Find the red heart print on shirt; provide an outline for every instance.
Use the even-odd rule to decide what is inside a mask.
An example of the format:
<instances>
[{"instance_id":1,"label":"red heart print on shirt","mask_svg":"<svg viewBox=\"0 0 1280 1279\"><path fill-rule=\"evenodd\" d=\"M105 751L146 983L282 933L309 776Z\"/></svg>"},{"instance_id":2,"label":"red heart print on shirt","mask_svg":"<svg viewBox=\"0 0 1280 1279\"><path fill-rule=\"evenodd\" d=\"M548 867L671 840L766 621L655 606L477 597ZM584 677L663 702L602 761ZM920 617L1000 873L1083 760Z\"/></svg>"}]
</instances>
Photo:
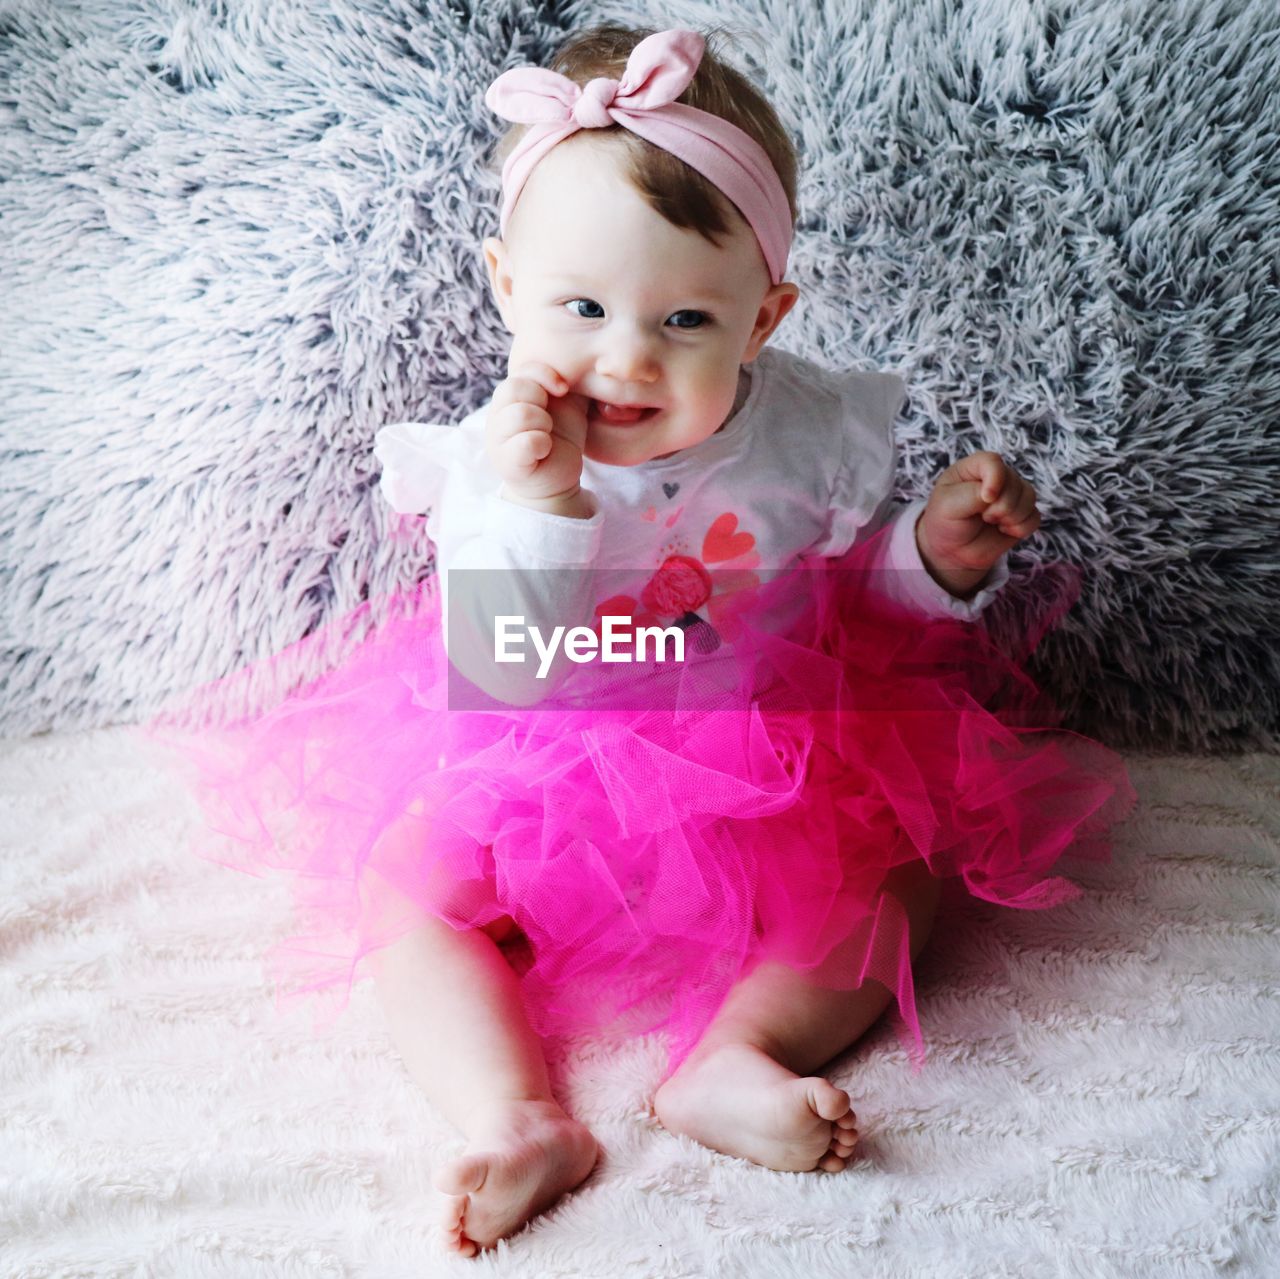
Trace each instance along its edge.
<instances>
[{"instance_id":1,"label":"red heart print on shirt","mask_svg":"<svg viewBox=\"0 0 1280 1279\"><path fill-rule=\"evenodd\" d=\"M732 643L741 629L737 615L752 604L760 581L753 569L761 563L754 535L738 528L738 516L727 511L713 521L702 541L701 560L686 555L668 555L640 592L640 599L624 594L614 596L596 606L594 628L599 634L603 616L628 617L633 625L651 626L704 611L717 634ZM709 573L707 564L731 564ZM641 517L647 521L651 519L652 506Z\"/></svg>"},{"instance_id":2,"label":"red heart print on shirt","mask_svg":"<svg viewBox=\"0 0 1280 1279\"><path fill-rule=\"evenodd\" d=\"M702 559L709 564L735 559L752 551L755 545L754 535L744 531L735 532L738 522L737 514L726 512L716 518L705 535L702 550Z\"/></svg>"}]
</instances>

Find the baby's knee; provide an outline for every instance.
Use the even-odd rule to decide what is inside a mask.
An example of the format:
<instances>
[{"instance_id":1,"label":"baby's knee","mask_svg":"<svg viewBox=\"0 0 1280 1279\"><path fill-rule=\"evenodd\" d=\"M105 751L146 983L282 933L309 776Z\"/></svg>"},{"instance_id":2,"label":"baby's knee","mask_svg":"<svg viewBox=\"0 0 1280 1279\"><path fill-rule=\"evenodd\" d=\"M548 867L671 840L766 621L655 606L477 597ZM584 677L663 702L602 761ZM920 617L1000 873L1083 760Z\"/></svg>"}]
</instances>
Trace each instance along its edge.
<instances>
[{"instance_id":1,"label":"baby's knee","mask_svg":"<svg viewBox=\"0 0 1280 1279\"><path fill-rule=\"evenodd\" d=\"M427 907L441 919L458 929L473 929L484 934L499 944L514 939L518 929L514 919L504 912L484 923L473 922L501 910L497 897L491 884L486 881L463 880L437 883L427 899Z\"/></svg>"},{"instance_id":2,"label":"baby's knee","mask_svg":"<svg viewBox=\"0 0 1280 1279\"><path fill-rule=\"evenodd\" d=\"M511 916L501 912L484 924L471 922L501 910L492 876L467 863L457 864L430 854L430 827L411 810L389 825L381 835L366 870L371 893L378 903L389 901L402 909L407 898L416 913L433 918L459 932L474 928L498 943L516 939L519 929Z\"/></svg>"}]
</instances>

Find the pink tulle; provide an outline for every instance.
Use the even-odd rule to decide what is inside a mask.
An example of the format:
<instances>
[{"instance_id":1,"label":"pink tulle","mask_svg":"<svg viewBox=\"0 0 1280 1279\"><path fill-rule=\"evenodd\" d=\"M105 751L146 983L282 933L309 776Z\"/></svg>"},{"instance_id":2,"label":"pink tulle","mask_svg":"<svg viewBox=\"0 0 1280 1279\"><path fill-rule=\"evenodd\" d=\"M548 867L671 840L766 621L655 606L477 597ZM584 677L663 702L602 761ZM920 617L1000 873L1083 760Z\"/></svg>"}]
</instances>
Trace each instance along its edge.
<instances>
[{"instance_id":1,"label":"pink tulle","mask_svg":"<svg viewBox=\"0 0 1280 1279\"><path fill-rule=\"evenodd\" d=\"M937 878L957 878L972 895L1010 907L1040 910L1081 895L1079 887L1052 871L1065 853L1106 860L1111 828L1135 802L1121 759L1098 743L1057 727L1058 713L1014 659L997 648L981 625L924 619L881 598L863 567L871 542L832 563L804 566L765 585L741 622L727 694L723 645L712 684L697 658L669 674L664 697L633 705L591 692L601 668L581 667L585 699L555 698L530 708L451 709L434 582L399 601L346 661L263 715L187 734L179 727L191 711L169 712L146 727L199 799L214 835L200 855L259 874L274 867L291 873L298 933L267 955L279 1002L317 995L330 1023L344 1007L363 958L434 914L462 930L511 917L519 928L511 951L532 1025L545 1035L622 1025L635 1032L667 1031L670 1073L699 1039L732 985L764 961L784 961L827 987L850 990L873 978L896 997L900 1032L917 1070L924 1057L904 906L881 886L892 867L922 859ZM784 638L760 624L783 593L801 588L808 607ZM1037 619L1036 639L1075 601L1070 590Z\"/></svg>"}]
</instances>

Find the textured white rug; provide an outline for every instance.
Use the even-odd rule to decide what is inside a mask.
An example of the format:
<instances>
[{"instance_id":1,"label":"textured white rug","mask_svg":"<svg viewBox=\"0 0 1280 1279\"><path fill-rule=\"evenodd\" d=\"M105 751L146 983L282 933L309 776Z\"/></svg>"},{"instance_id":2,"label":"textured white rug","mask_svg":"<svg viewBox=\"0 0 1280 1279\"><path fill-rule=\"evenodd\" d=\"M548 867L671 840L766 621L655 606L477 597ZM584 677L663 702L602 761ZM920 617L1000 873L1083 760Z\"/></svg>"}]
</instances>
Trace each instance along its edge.
<instances>
[{"instance_id":1,"label":"textured white rug","mask_svg":"<svg viewBox=\"0 0 1280 1279\"><path fill-rule=\"evenodd\" d=\"M834 1065L833 1078L852 1090L864 1133L863 1157L839 1175L775 1173L670 1136L647 1111L663 1063L659 1043L593 1041L552 1046L564 1103L595 1130L606 1152L588 1182L535 1224L478 1261L444 1258L433 1244L431 1166L461 1148L460 1136L418 1094L396 1055L367 982L331 1038L315 1040L306 1017L278 1020L260 975L259 952L288 924L283 888L194 860L187 852L196 812L149 770L126 729L0 742L0 1270L4 1278L503 1275L551 1279L832 1276L1174 1279L1222 1274L1260 1279L1280 1273L1280 943L1280 756L1128 758L1141 802L1109 866L1069 863L1086 896L1051 913L1015 913L964 900L941 920L919 966L919 1009L932 1056L915 1079L887 1020Z\"/></svg>"}]
</instances>

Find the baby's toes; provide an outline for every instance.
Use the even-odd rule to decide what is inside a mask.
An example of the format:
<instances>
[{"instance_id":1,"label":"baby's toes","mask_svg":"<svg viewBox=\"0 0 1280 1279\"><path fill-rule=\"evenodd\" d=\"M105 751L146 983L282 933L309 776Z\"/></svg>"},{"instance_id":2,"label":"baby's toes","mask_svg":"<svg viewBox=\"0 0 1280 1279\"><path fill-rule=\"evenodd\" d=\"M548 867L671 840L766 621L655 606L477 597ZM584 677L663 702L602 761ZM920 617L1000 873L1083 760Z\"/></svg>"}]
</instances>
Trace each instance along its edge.
<instances>
[{"instance_id":1,"label":"baby's toes","mask_svg":"<svg viewBox=\"0 0 1280 1279\"><path fill-rule=\"evenodd\" d=\"M857 1146L858 1137L855 1114L851 1111L833 1122L830 1148L819 1166L827 1171L841 1171Z\"/></svg>"},{"instance_id":2,"label":"baby's toes","mask_svg":"<svg viewBox=\"0 0 1280 1279\"><path fill-rule=\"evenodd\" d=\"M446 1195L458 1197L458 1206L460 1214L465 1208L467 1195L476 1192L483 1186L489 1170L489 1159L484 1156L465 1154L442 1166L432 1179L437 1189Z\"/></svg>"},{"instance_id":3,"label":"baby's toes","mask_svg":"<svg viewBox=\"0 0 1280 1279\"><path fill-rule=\"evenodd\" d=\"M448 1236L447 1250L457 1251L462 1256L468 1258L475 1256L479 1250L479 1246L473 1241L467 1238L462 1233Z\"/></svg>"},{"instance_id":4,"label":"baby's toes","mask_svg":"<svg viewBox=\"0 0 1280 1279\"><path fill-rule=\"evenodd\" d=\"M467 1201L466 1196L455 1196L441 1193L438 1220L441 1229L447 1233L455 1233L461 1230Z\"/></svg>"},{"instance_id":5,"label":"baby's toes","mask_svg":"<svg viewBox=\"0 0 1280 1279\"><path fill-rule=\"evenodd\" d=\"M845 1134L844 1130L838 1130L833 1136L830 1148L830 1153L846 1159L851 1155L856 1147L857 1141L856 1135Z\"/></svg>"},{"instance_id":6,"label":"baby's toes","mask_svg":"<svg viewBox=\"0 0 1280 1279\"><path fill-rule=\"evenodd\" d=\"M443 1203L438 1220L446 1251L458 1252L467 1257L473 1256L478 1250L478 1246L465 1235L464 1219L469 1200L467 1196L442 1195Z\"/></svg>"},{"instance_id":7,"label":"baby's toes","mask_svg":"<svg viewBox=\"0 0 1280 1279\"><path fill-rule=\"evenodd\" d=\"M810 1083L809 1103L810 1109L821 1118L836 1122L851 1112L851 1103L848 1093L836 1087L824 1078L816 1077L806 1082Z\"/></svg>"}]
</instances>

